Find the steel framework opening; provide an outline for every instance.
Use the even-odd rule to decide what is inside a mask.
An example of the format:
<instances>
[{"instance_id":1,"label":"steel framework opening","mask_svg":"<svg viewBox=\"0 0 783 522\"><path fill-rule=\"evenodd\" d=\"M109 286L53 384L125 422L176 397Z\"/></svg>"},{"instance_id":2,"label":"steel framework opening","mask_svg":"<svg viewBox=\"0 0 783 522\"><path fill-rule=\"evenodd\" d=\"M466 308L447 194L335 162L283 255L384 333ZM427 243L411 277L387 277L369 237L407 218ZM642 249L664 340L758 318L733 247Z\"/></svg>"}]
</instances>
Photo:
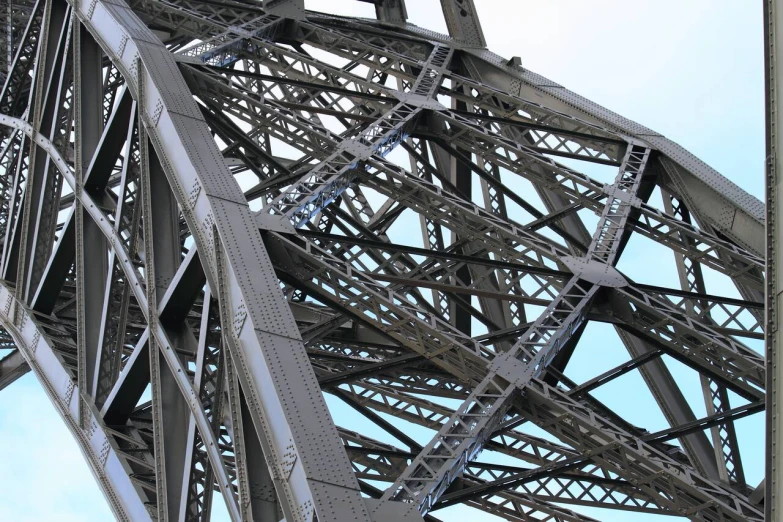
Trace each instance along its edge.
<instances>
[{"instance_id":1,"label":"steel framework opening","mask_svg":"<svg viewBox=\"0 0 783 522\"><path fill-rule=\"evenodd\" d=\"M489 51L472 0L441 0L449 36L407 24L404 0L375 0L376 21L305 11L303 0L18 0L8 3L0 25L0 344L0 390L28 371L33 371L79 444L118 520L207 521L215 494L222 496L232 520L326 522L439 520L437 509L460 504L512 521L590 521L581 506L680 516L703 521L763 521L763 485L747 483L734 421L764 411L765 205L675 143ZM630 373L639 374L671 428L653 432L632 424L595 397L594 390ZM625 362L581 383L569 379L566 369L589 322L610 324L629 353ZM679 285L663 287L635 282L617 267L634 234L669 252L663 262L678 273ZM666 361L679 361L698 374L708 415L697 416ZM705 271L724 279L740 297L707 287Z\"/></svg>"}]
</instances>

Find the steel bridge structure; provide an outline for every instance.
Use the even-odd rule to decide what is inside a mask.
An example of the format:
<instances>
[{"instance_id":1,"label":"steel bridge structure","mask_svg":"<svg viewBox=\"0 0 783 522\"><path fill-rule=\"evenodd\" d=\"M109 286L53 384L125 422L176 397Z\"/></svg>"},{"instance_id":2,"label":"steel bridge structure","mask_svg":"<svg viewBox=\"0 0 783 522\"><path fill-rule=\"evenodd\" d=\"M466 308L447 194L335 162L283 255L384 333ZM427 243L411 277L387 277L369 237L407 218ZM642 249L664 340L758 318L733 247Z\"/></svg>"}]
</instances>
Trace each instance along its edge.
<instances>
[{"instance_id":1,"label":"steel bridge structure","mask_svg":"<svg viewBox=\"0 0 783 522\"><path fill-rule=\"evenodd\" d=\"M4 0L0 35L0 391L31 370L72 433L118 521L208 521L218 495L233 521L368 522L438 521L441 508L459 505L511 521L591 521L583 506L683 517L707 522L764 520L765 486L747 481L735 421L764 411L768 372L759 346L765 334L765 205L675 143L525 68L520 60L490 53L472 0L441 0L448 36L407 23L404 0L374 0L377 19L348 18L305 10L304 0ZM640 375L670 427L661 432L636 425L596 397L596 390L628 374ZM590 322L608 323L627 350L627 361L583 382L572 381L565 370L574 353L592 344L580 338ZM616 267L634 235L670 252L656 262L676 269L679 284L666 287L637 283ZM671 369L671 360L687 365L700 381L706 415L698 414ZM584 173L598 170L612 174L603 181Z\"/></svg>"}]
</instances>

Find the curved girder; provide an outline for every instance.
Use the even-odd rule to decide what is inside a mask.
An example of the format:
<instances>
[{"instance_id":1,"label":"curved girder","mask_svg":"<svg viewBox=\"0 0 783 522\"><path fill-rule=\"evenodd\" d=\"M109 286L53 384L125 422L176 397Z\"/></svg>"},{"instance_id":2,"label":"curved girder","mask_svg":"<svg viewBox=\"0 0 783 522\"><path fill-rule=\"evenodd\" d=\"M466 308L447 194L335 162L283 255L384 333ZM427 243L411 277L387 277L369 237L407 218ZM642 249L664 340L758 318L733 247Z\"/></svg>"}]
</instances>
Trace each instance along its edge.
<instances>
[{"instance_id":1,"label":"curved girder","mask_svg":"<svg viewBox=\"0 0 783 522\"><path fill-rule=\"evenodd\" d=\"M307 391L305 382L317 387L313 371L289 358L296 350L299 334L282 300L268 258L264 269L263 244L241 193L233 181L223 182L231 177L192 100L188 99L170 55L150 31L139 34L117 3L85 6L76 14L111 58L139 102L139 115L184 208L185 218L192 227L193 239L200 248L210 286L222 289L219 295L220 306L235 325L231 346L243 392L253 405L251 416L265 447L265 455L273 468L286 470L283 478L277 476L283 511L290 520L309 519L313 512L325 520L343 520L347 513L370 520L336 431L331 427L335 446L324 460L322 451L328 445L331 422L319 392ZM26 122L3 115L0 123L25 133L48 157L77 195L77 200L111 243L134 297L150 324L149 328L195 418L218 482L234 520L241 517L219 454L207 417L160 321L155 305L149 304L130 255L119 246L123 242L87 191L79 191L77 178L51 142ZM269 384L284 382L287 377L301 384L295 394L260 393ZM245 243L253 247L250 253L235 242L223 242L222 237L258 235L258 240ZM117 515L134 520L144 519L137 509L112 503ZM102 477L101 484L108 487L107 497L116 497L114 489L127 490L127 485L110 483L115 477ZM283 406L301 392L310 398L294 407ZM320 447L311 446L309 439L318 433ZM268 271L267 283L254 275ZM341 492L340 501L334 502L334 487ZM257 296L245 305L243 295ZM266 305L258 301L258 296L268 296ZM242 324L238 324L235 314L242 313ZM117 24L109 32L108 19ZM120 53L114 53L118 42L122 42ZM299 340L298 347L304 357L304 347ZM246 275L236 273L237 264ZM260 358L262 344L267 355ZM167 74L159 73L169 63ZM72 429L78 439L82 432ZM292 417L291 426L283 420Z\"/></svg>"},{"instance_id":2,"label":"curved girder","mask_svg":"<svg viewBox=\"0 0 783 522\"><path fill-rule=\"evenodd\" d=\"M26 50L38 52L38 76L27 77L32 113L0 116L8 133L0 156L8 205L0 210L6 228L3 267L8 308L0 321L47 390L86 454L119 519L208 520L213 486L220 489L232 519L413 520L441 507L461 504L513 520L589 520L553 502L686 515L694 519L757 520L760 515L744 478L733 421L758 411L764 385L763 359L740 340L759 338L763 269L758 250L756 203L660 135L633 136L641 128L485 51L475 11L444 2L455 39L398 24L405 37L390 39L383 26L304 12L300 1L257 4L192 0L95 1L70 4L49 0ZM581 385L568 379L566 366L588 320L608 321L617 327L633 359ZM629 423L589 392L638 369L672 427L653 434ZM635 231L676 252L682 290L631 283L613 268ZM700 373L710 416L698 420L660 357L665 352ZM332 422L321 392L340 398L376 427L411 448L409 453L334 426L353 423L342 411ZM614 184L606 185L556 162L560 157L621 167ZM709 294L696 267L705 265L734 280L744 300ZM407 214L419 217L421 239L394 230ZM534 422L562 441L560 445L527 435L525 422ZM645 202L656 184L672 197L662 211ZM66 402L49 388L54 377L83 400ZM579 211L595 212L601 219L591 240ZM480 462L485 447L505 456L508 466ZM378 9L401 24L405 7L399 2ZM427 444L428 432L397 427L395 417L440 433ZM716 198L733 208L730 223L712 207ZM83 441L86 430L101 443L100 459ZM526 180L533 190L509 189L510 175ZM546 92L545 103L526 101L530 89ZM404 167L392 153L400 145L410 156ZM105 93L102 100L91 100L88 85ZM743 399L729 405L729 389ZM390 483L385 493L370 481ZM258 180L247 190L246 173ZM712 442L699 430L712 429Z\"/></svg>"},{"instance_id":3,"label":"curved girder","mask_svg":"<svg viewBox=\"0 0 783 522\"><path fill-rule=\"evenodd\" d=\"M238 186L233 182L198 108L192 99L171 55L150 29L141 29L123 4L98 2L90 5L81 4L80 18L125 77L139 104L140 114L195 241L211 287L219 289L220 308L234 324L230 351L246 396L252 407L250 413L271 468L286 470L287 475L281 482L283 511L290 520L307 519L313 510L325 520L338 520L350 513L362 519L369 517L345 456L317 388L314 374L296 360L306 357L293 318L284 306L278 285L271 275L272 269L249 210ZM278 388L285 381L300 383L295 393ZM321 447L313 447L311 441L317 433ZM336 489L342 492L337 503L332 498ZM262 391L272 384L278 391Z\"/></svg>"},{"instance_id":4,"label":"curved girder","mask_svg":"<svg viewBox=\"0 0 783 522\"><path fill-rule=\"evenodd\" d=\"M138 487L131 482L127 465L119 456L113 439L107 435L106 427L99 413L90 407L86 420L86 430L81 426L80 409L81 395L49 340L46 329L35 315L14 297L14 290L3 284L0 288L0 299L4 303L0 313L0 325L10 334L25 360L43 386L52 403L73 435L89 466L100 486L110 507L119 521L149 520L147 509L137 491Z\"/></svg>"}]
</instances>

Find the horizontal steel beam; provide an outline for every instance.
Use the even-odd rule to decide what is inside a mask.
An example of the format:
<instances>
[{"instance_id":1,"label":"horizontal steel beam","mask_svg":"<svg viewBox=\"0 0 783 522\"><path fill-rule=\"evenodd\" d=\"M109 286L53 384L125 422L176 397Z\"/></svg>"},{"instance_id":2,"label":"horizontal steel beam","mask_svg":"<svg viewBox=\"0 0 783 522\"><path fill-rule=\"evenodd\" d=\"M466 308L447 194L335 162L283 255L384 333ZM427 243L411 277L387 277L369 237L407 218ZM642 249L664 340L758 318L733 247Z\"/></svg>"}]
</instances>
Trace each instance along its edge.
<instances>
[{"instance_id":1,"label":"horizontal steel beam","mask_svg":"<svg viewBox=\"0 0 783 522\"><path fill-rule=\"evenodd\" d=\"M0 392L28 372L30 368L20 351L17 349L0 359Z\"/></svg>"}]
</instances>

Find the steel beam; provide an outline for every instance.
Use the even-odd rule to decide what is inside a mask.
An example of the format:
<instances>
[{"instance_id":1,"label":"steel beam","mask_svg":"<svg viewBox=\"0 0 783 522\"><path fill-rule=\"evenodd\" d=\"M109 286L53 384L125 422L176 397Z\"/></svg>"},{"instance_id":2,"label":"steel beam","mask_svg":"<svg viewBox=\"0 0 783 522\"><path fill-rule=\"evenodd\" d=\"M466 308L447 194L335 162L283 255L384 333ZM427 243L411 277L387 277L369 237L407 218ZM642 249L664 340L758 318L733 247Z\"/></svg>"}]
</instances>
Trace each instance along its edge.
<instances>
[{"instance_id":1,"label":"steel beam","mask_svg":"<svg viewBox=\"0 0 783 522\"><path fill-rule=\"evenodd\" d=\"M442 9L450 35L456 40L468 46L477 47L485 47L486 43L483 32L473 0L441 0Z\"/></svg>"},{"instance_id":2,"label":"steel beam","mask_svg":"<svg viewBox=\"0 0 783 522\"><path fill-rule=\"evenodd\" d=\"M8 386L27 373L30 369L21 352L17 349L6 355L0 360L0 390Z\"/></svg>"},{"instance_id":3,"label":"steel beam","mask_svg":"<svg viewBox=\"0 0 783 522\"><path fill-rule=\"evenodd\" d=\"M745 486L734 421L760 410L770 375L753 346L768 331L761 294L768 284L760 245L760 204L666 139L585 100L486 49L476 9L470 0L441 0L450 37L409 25L403 1L374 1L378 21L306 12L302 0L269 0L256 4L194 0L43 1L10 14L0 31L0 78L0 229L4 280L0 286L0 348L17 349L0 362L0 383L5 385L30 368L43 383L85 452L118 519L209 521L215 492L222 495L231 519L408 521L437 519L428 513L456 503L510 520L588 521L580 506L715 520L760 520L761 489ZM675 253L682 284L675 290L631 281L615 267L636 233ZM632 358L585 382L574 382L568 360L591 340L580 335L590 319L612 324ZM598 392L609 383L638 370L670 426L653 432L629 422ZM683 384L671 378L662 354L686 363L704 382L709 414L696 418ZM405 451L334 424L353 425L355 414L409 448ZM706 266L733 280L741 298L728 297L699 275ZM621 167L610 186L579 171L581 166L595 163ZM332 417L323 393L346 402L354 411ZM406 422L437 433L428 444ZM668 198L661 207L650 195L656 184ZM503 455L503 466L483 458L482 450ZM529 434L533 423L551 434L548 440ZM585 226L593 213L599 223L592 235Z\"/></svg>"},{"instance_id":4,"label":"steel beam","mask_svg":"<svg viewBox=\"0 0 783 522\"><path fill-rule=\"evenodd\" d=\"M766 261L768 270L765 297L767 307L765 316L767 385L766 404L766 478L764 489L765 520L774 521L781 518L783 511L783 496L780 491L783 480L783 467L781 463L783 443L783 431L781 411L781 391L780 336L778 324L781 307L781 294L779 273L780 261L781 209L780 192L783 181L781 134L781 102L778 92L781 76L780 71L783 55L780 51L783 46L783 11L777 0L768 0L764 6L766 121L766 196L767 200L766 223Z\"/></svg>"}]
</instances>

